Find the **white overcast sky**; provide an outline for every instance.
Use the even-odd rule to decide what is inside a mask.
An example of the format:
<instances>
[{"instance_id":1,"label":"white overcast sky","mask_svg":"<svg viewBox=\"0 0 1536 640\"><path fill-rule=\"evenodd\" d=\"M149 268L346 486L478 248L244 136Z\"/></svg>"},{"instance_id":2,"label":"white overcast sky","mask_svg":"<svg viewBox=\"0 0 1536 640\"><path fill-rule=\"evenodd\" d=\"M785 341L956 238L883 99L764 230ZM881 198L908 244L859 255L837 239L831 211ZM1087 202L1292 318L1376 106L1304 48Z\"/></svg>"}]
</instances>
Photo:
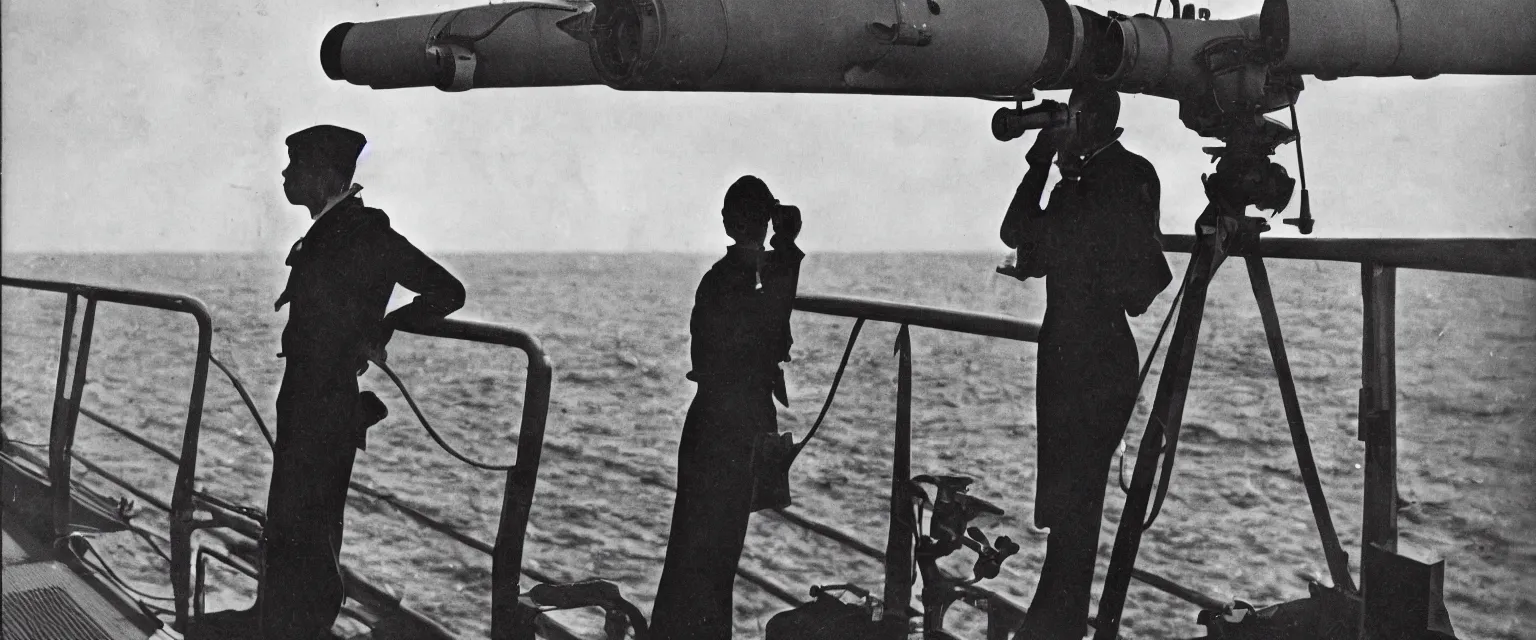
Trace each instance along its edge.
<instances>
[{"instance_id":1,"label":"white overcast sky","mask_svg":"<svg viewBox=\"0 0 1536 640\"><path fill-rule=\"evenodd\" d=\"M333 24L447 10L468 4L394 0L288 0L213 2L164 0L134 4L6 1L3 5L3 242L11 251L282 251L304 232L306 212L283 202L280 186L285 134L322 121L358 129L371 139L357 175L368 204L388 210L395 225L426 250L444 251L716 251L723 240L717 219L724 187L743 172L761 175L785 202L801 205L807 219L802 245L812 250L1002 250L995 229L1023 170L1024 141L999 143L988 132L994 104L975 100L838 96L625 93L599 87L475 91L450 95L431 89L377 91L327 79L318 65L318 42ZM1442 77L1426 81L1367 79L1308 82L1299 108L1318 236L1536 236L1536 78ZM1202 207L1199 173L1210 170L1199 139L1177 122L1177 105L1157 98L1127 97L1124 108L1127 146L1155 162L1163 183L1163 229L1184 234ZM1152 0L1086 2L1098 11L1149 12ZM1218 3L1217 19L1254 13L1259 1ZM1287 146L1278 157L1295 174L1294 148ZM1297 235L1277 222L1279 236Z\"/></svg>"}]
</instances>

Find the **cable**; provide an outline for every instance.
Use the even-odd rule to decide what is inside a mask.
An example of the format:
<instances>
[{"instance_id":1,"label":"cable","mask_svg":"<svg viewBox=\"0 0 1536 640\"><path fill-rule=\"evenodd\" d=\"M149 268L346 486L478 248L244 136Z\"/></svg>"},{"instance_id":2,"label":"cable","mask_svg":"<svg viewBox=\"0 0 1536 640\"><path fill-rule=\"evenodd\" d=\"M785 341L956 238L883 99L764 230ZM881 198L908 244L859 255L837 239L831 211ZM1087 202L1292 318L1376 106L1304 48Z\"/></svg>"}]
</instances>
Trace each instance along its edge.
<instances>
[{"instance_id":1,"label":"cable","mask_svg":"<svg viewBox=\"0 0 1536 640\"><path fill-rule=\"evenodd\" d=\"M1303 191L1306 191L1306 180L1299 127L1295 105L1293 102L1289 108L1291 117L1292 129L1296 136L1298 167L1300 180Z\"/></svg>"},{"instance_id":2,"label":"cable","mask_svg":"<svg viewBox=\"0 0 1536 640\"><path fill-rule=\"evenodd\" d=\"M210 354L209 358L212 363L224 373L248 408L269 445L269 448L275 448L275 440L265 424L255 405L240 379L218 359Z\"/></svg>"},{"instance_id":3,"label":"cable","mask_svg":"<svg viewBox=\"0 0 1536 640\"><path fill-rule=\"evenodd\" d=\"M61 544L67 540L77 540L84 545L87 551L97 559L102 570L100 573L124 590L142 598L159 601L175 601L174 597L157 596L140 591L130 585L118 575L104 557L90 543L89 539L80 533L72 533L59 540ZM73 556L83 564L88 562L70 544L62 545L69 550Z\"/></svg>"},{"instance_id":4,"label":"cable","mask_svg":"<svg viewBox=\"0 0 1536 640\"><path fill-rule=\"evenodd\" d=\"M430 30L434 40L440 39L445 35L455 40L462 40L471 44L476 43L488 37L513 15L531 7L525 4L515 4L498 18L491 26L475 36L460 36L448 33L464 10L454 11L440 29ZM435 19L433 27L437 26Z\"/></svg>"},{"instance_id":5,"label":"cable","mask_svg":"<svg viewBox=\"0 0 1536 640\"><path fill-rule=\"evenodd\" d=\"M1157 354L1166 331L1178 308L1185 289L1191 278L1192 270L1186 268L1186 275L1172 302L1152 348L1140 372L1138 382L1138 400L1151 366ZM1128 493L1130 488L1125 479L1123 466L1125 454L1124 446L1118 453L1118 466L1119 484L1123 493Z\"/></svg>"},{"instance_id":6,"label":"cable","mask_svg":"<svg viewBox=\"0 0 1536 640\"><path fill-rule=\"evenodd\" d=\"M455 458L473 467L495 471L510 471L515 465L494 465L477 461L467 457L456 450L441 437L420 410L413 397L398 376L385 363L376 363L396 385L423 426L437 444ZM270 447L275 449L275 442L239 377L218 360L210 355L210 360L226 375L252 414Z\"/></svg>"},{"instance_id":7,"label":"cable","mask_svg":"<svg viewBox=\"0 0 1536 640\"><path fill-rule=\"evenodd\" d=\"M489 36L513 15L529 7L526 5L516 5L501 16L493 25L476 36L470 37L469 42L474 43L484 39Z\"/></svg>"},{"instance_id":8,"label":"cable","mask_svg":"<svg viewBox=\"0 0 1536 640\"><path fill-rule=\"evenodd\" d=\"M792 464L794 460L818 430L830 408L861 329L865 321L865 318L858 318L853 327L843 355L830 387L828 395L820 412L815 422L805 437L793 450L785 466Z\"/></svg>"},{"instance_id":9,"label":"cable","mask_svg":"<svg viewBox=\"0 0 1536 640\"><path fill-rule=\"evenodd\" d=\"M464 463L477 468L494 471L511 471L515 465L495 465L477 461L467 457L460 453L445 441L436 431L418 407L414 399L399 377L384 362L375 362L378 366L397 386L420 422L434 441L443 449L451 455Z\"/></svg>"},{"instance_id":10,"label":"cable","mask_svg":"<svg viewBox=\"0 0 1536 640\"><path fill-rule=\"evenodd\" d=\"M136 534L154 550L158 555L168 563L173 563L168 554L154 541L149 531L130 524L128 530Z\"/></svg>"}]
</instances>

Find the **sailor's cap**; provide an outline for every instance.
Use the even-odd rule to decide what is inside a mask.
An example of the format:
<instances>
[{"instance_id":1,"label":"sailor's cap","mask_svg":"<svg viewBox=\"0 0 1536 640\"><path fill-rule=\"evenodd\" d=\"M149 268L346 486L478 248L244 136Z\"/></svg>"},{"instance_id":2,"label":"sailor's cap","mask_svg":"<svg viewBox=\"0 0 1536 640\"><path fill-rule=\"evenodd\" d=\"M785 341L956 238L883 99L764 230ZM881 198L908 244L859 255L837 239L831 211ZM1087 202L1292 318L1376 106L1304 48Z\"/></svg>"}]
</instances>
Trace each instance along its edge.
<instances>
[{"instance_id":1,"label":"sailor's cap","mask_svg":"<svg viewBox=\"0 0 1536 640\"><path fill-rule=\"evenodd\" d=\"M291 152L297 154L309 154L329 162L354 167L359 156L367 142L364 134L341 127L327 124L323 124L304 129L287 137L285 141Z\"/></svg>"},{"instance_id":2,"label":"sailor's cap","mask_svg":"<svg viewBox=\"0 0 1536 640\"><path fill-rule=\"evenodd\" d=\"M758 177L751 175L745 175L740 178L727 189L724 200L729 204L735 204L758 203L769 204L777 202L767 185Z\"/></svg>"}]
</instances>

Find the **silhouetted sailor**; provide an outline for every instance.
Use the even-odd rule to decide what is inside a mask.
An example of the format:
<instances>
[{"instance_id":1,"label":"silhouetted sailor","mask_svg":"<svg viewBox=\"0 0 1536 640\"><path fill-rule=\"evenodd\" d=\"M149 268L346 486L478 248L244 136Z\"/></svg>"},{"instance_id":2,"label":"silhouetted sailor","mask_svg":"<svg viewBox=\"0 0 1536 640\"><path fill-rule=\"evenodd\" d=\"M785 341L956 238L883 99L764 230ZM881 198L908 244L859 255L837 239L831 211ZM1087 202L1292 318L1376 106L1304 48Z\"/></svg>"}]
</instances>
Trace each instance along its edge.
<instances>
[{"instance_id":1,"label":"silhouetted sailor","mask_svg":"<svg viewBox=\"0 0 1536 640\"><path fill-rule=\"evenodd\" d=\"M274 306L291 305L281 344L287 365L277 400L277 437L264 533L265 567L258 600L263 634L267 639L304 640L327 636L345 598L338 565L348 484L356 450L362 446L365 429L385 416L384 406L371 392L359 394L357 379L370 360L382 362L395 322L410 317L443 317L463 306L465 294L461 282L392 229L384 212L364 206L351 179L366 138L357 132L324 124L288 136L289 166L283 171L285 195L291 203L307 207L314 221L307 234L294 244L287 260L290 272L286 288ZM421 295L385 318L385 310L396 283Z\"/></svg>"},{"instance_id":2,"label":"silhouetted sailor","mask_svg":"<svg viewBox=\"0 0 1536 640\"><path fill-rule=\"evenodd\" d=\"M654 640L723 639L732 637L733 587L749 521L753 477L750 465L755 437L777 431L774 396L785 402L780 362L788 361L791 342L789 323L803 254L794 243L802 222L797 208L778 205L767 186L756 177L744 176L727 190L722 213L725 230L735 242L701 280L691 317L692 369L687 377L697 383L697 391L686 418L679 450L677 491L666 558L650 623ZM769 252L762 247L771 218L774 234Z\"/></svg>"},{"instance_id":3,"label":"silhouetted sailor","mask_svg":"<svg viewBox=\"0 0 1536 640\"><path fill-rule=\"evenodd\" d=\"M1016 278L1045 277L1047 308L1039 336L1037 387L1038 456L1035 525L1050 530L1045 561L1019 639L1081 638L1085 631L1107 478L1114 453L1124 433L1138 394L1138 352L1125 315L1139 316L1172 280L1159 235L1159 181L1152 165L1118 143L1119 96L1112 91L1078 89L1070 96L1068 125L1040 133L1026 157L1029 166L1000 230L1004 243L1019 250ZM1061 177L1043 211L1039 205L1051 160L1059 148Z\"/></svg>"}]
</instances>

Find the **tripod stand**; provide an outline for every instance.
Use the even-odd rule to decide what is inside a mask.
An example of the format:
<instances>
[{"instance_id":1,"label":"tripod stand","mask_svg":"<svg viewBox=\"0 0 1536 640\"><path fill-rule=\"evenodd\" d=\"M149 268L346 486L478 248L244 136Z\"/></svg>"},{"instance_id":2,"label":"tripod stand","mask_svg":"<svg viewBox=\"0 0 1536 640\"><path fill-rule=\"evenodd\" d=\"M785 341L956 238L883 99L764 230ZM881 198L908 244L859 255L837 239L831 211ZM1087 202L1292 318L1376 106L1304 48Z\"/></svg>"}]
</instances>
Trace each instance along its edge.
<instances>
[{"instance_id":1,"label":"tripod stand","mask_svg":"<svg viewBox=\"0 0 1536 640\"><path fill-rule=\"evenodd\" d=\"M1197 236L1188 267L1186 291L1170 343L1153 406L1139 449L1095 622L1095 640L1117 639L1121 617L1142 534L1157 517L1168 491L1209 283L1228 255L1244 255L1277 375L1298 462L1334 584L1345 591L1354 592L1347 555L1339 543L1317 473L1285 351L1266 268L1258 252L1258 235L1269 228L1264 219L1242 215L1249 204L1279 211L1290 198L1289 178L1266 158L1285 136L1260 124L1227 148L1206 149L1222 159L1217 171L1206 180L1206 193L1210 203L1197 221ZM1152 493L1161 458L1161 478L1154 501Z\"/></svg>"}]
</instances>

